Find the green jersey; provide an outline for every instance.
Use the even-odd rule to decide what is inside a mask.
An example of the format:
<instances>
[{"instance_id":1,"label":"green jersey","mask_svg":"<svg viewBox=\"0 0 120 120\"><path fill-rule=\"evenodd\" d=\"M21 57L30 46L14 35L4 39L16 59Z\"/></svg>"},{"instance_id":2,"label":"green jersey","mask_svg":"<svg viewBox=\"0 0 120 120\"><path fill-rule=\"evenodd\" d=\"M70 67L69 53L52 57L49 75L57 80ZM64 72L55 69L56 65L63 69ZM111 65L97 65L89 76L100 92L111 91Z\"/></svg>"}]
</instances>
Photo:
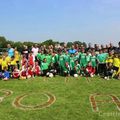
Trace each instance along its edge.
<instances>
[{"instance_id":1,"label":"green jersey","mask_svg":"<svg viewBox=\"0 0 120 120\"><path fill-rule=\"evenodd\" d=\"M81 67L80 64L79 64L75 65L75 66L77 74L81 73L80 72Z\"/></svg>"},{"instance_id":2,"label":"green jersey","mask_svg":"<svg viewBox=\"0 0 120 120\"><path fill-rule=\"evenodd\" d=\"M64 66L65 65L64 56L65 55L59 55L59 64L60 66Z\"/></svg>"},{"instance_id":3,"label":"green jersey","mask_svg":"<svg viewBox=\"0 0 120 120\"><path fill-rule=\"evenodd\" d=\"M38 53L37 55L37 59L40 60L41 60L41 53Z\"/></svg>"},{"instance_id":4,"label":"green jersey","mask_svg":"<svg viewBox=\"0 0 120 120\"><path fill-rule=\"evenodd\" d=\"M91 62L92 67L96 67L97 65L96 61L97 63L97 59L96 56L91 56L90 60Z\"/></svg>"},{"instance_id":5,"label":"green jersey","mask_svg":"<svg viewBox=\"0 0 120 120\"><path fill-rule=\"evenodd\" d=\"M52 60L52 56L50 55L46 55L46 59L48 64L50 64Z\"/></svg>"},{"instance_id":6,"label":"green jersey","mask_svg":"<svg viewBox=\"0 0 120 120\"><path fill-rule=\"evenodd\" d=\"M75 64L74 57L70 57L70 69L73 70L75 66Z\"/></svg>"},{"instance_id":7,"label":"green jersey","mask_svg":"<svg viewBox=\"0 0 120 120\"><path fill-rule=\"evenodd\" d=\"M46 58L45 54L41 54L41 60L42 62L44 58Z\"/></svg>"},{"instance_id":8,"label":"green jersey","mask_svg":"<svg viewBox=\"0 0 120 120\"><path fill-rule=\"evenodd\" d=\"M47 70L49 66L50 65L46 62L42 62L41 65L41 70Z\"/></svg>"},{"instance_id":9,"label":"green jersey","mask_svg":"<svg viewBox=\"0 0 120 120\"><path fill-rule=\"evenodd\" d=\"M87 63L90 62L91 55L87 55L86 57L86 61Z\"/></svg>"},{"instance_id":10,"label":"green jersey","mask_svg":"<svg viewBox=\"0 0 120 120\"><path fill-rule=\"evenodd\" d=\"M82 67L86 67L87 62L86 61L86 53L81 53L80 57L79 61L80 59L80 63Z\"/></svg>"},{"instance_id":11,"label":"green jersey","mask_svg":"<svg viewBox=\"0 0 120 120\"><path fill-rule=\"evenodd\" d=\"M65 54L64 57L65 64L67 61L69 64L70 60L70 55L69 54Z\"/></svg>"},{"instance_id":12,"label":"green jersey","mask_svg":"<svg viewBox=\"0 0 120 120\"><path fill-rule=\"evenodd\" d=\"M56 63L56 59L55 56L52 56L52 60L51 58L52 63Z\"/></svg>"}]
</instances>

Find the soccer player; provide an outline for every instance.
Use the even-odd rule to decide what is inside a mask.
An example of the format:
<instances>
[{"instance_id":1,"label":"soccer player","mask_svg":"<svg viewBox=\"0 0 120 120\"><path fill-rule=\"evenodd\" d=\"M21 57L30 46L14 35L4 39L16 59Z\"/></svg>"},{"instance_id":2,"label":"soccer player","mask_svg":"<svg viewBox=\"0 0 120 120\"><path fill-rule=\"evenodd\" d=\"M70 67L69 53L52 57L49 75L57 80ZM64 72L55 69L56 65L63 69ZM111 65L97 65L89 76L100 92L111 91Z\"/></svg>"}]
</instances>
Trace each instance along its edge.
<instances>
[{"instance_id":1,"label":"soccer player","mask_svg":"<svg viewBox=\"0 0 120 120\"><path fill-rule=\"evenodd\" d=\"M70 75L73 76L74 76L75 72L75 68L74 70L75 66L74 54L71 54L70 57Z\"/></svg>"},{"instance_id":2,"label":"soccer player","mask_svg":"<svg viewBox=\"0 0 120 120\"><path fill-rule=\"evenodd\" d=\"M93 69L94 73L95 73L97 65L97 59L95 53L96 52L92 52L92 54L90 58L91 65Z\"/></svg>"},{"instance_id":3,"label":"soccer player","mask_svg":"<svg viewBox=\"0 0 120 120\"><path fill-rule=\"evenodd\" d=\"M14 56L11 57L10 68L11 72L13 72L14 68L17 64Z\"/></svg>"},{"instance_id":4,"label":"soccer player","mask_svg":"<svg viewBox=\"0 0 120 120\"><path fill-rule=\"evenodd\" d=\"M4 81L9 80L10 76L10 72L8 70L7 72L7 67L2 68L4 69L3 76L3 80L6 80Z\"/></svg>"},{"instance_id":5,"label":"soccer player","mask_svg":"<svg viewBox=\"0 0 120 120\"><path fill-rule=\"evenodd\" d=\"M46 76L46 75L48 71L49 65L46 60L46 58L44 58L41 64L42 76Z\"/></svg>"},{"instance_id":6,"label":"soccer player","mask_svg":"<svg viewBox=\"0 0 120 120\"><path fill-rule=\"evenodd\" d=\"M20 70L16 67L18 66L15 66L13 72L12 73L12 77L15 78L15 79L20 77Z\"/></svg>"},{"instance_id":7,"label":"soccer player","mask_svg":"<svg viewBox=\"0 0 120 120\"><path fill-rule=\"evenodd\" d=\"M84 68L86 67L86 56L85 49L82 49L82 51L80 55L79 60L81 67Z\"/></svg>"},{"instance_id":8,"label":"soccer player","mask_svg":"<svg viewBox=\"0 0 120 120\"><path fill-rule=\"evenodd\" d=\"M80 75L81 71L81 67L77 59L75 62L75 74L76 74Z\"/></svg>"},{"instance_id":9,"label":"soccer player","mask_svg":"<svg viewBox=\"0 0 120 120\"><path fill-rule=\"evenodd\" d=\"M3 55L1 63L2 69L3 72L5 67L6 70L7 68L8 70L8 64L6 60L6 57L4 56Z\"/></svg>"},{"instance_id":10,"label":"soccer player","mask_svg":"<svg viewBox=\"0 0 120 120\"><path fill-rule=\"evenodd\" d=\"M35 62L34 73L37 77L38 76L41 74L41 69L38 62Z\"/></svg>"},{"instance_id":11,"label":"soccer player","mask_svg":"<svg viewBox=\"0 0 120 120\"><path fill-rule=\"evenodd\" d=\"M118 55L119 54L115 54L113 58L113 68L114 72L112 76L113 77L117 76L118 71L120 66L120 59Z\"/></svg>"}]
</instances>

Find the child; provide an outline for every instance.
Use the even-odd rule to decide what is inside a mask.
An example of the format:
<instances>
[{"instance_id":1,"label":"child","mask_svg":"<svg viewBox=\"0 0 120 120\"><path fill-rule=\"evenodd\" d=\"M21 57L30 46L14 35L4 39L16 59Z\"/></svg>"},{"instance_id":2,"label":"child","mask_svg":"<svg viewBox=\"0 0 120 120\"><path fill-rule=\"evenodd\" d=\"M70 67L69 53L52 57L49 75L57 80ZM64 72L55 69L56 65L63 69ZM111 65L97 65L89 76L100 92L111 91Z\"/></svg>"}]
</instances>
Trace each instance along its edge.
<instances>
[{"instance_id":1,"label":"child","mask_svg":"<svg viewBox=\"0 0 120 120\"><path fill-rule=\"evenodd\" d=\"M97 64L97 59L95 53L96 52L92 52L92 56L90 58L92 68L94 72L95 75ZM90 64L90 63L89 62L89 64Z\"/></svg>"},{"instance_id":2,"label":"child","mask_svg":"<svg viewBox=\"0 0 120 120\"><path fill-rule=\"evenodd\" d=\"M34 77L34 73L33 66L31 64L28 68L27 74L27 78L29 78Z\"/></svg>"},{"instance_id":3,"label":"child","mask_svg":"<svg viewBox=\"0 0 120 120\"><path fill-rule=\"evenodd\" d=\"M5 67L7 69L8 69L8 65L6 59L5 55L4 57L3 55L1 63L2 69L3 72Z\"/></svg>"},{"instance_id":4,"label":"child","mask_svg":"<svg viewBox=\"0 0 120 120\"><path fill-rule=\"evenodd\" d=\"M42 76L46 76L46 75L48 71L49 66L46 60L46 58L44 58L42 63L41 64Z\"/></svg>"},{"instance_id":5,"label":"child","mask_svg":"<svg viewBox=\"0 0 120 120\"><path fill-rule=\"evenodd\" d=\"M114 72L112 76L113 77L117 76L117 75L119 68L120 64L120 60L118 54L115 54L113 60L113 68Z\"/></svg>"},{"instance_id":6,"label":"child","mask_svg":"<svg viewBox=\"0 0 120 120\"><path fill-rule=\"evenodd\" d=\"M113 73L114 69L113 71L113 66L111 62L110 61L107 65L107 66L104 79L110 80L109 79L110 76L111 78Z\"/></svg>"},{"instance_id":7,"label":"child","mask_svg":"<svg viewBox=\"0 0 120 120\"><path fill-rule=\"evenodd\" d=\"M56 68L52 62L51 63L49 67L49 73L51 73L55 76L57 72Z\"/></svg>"},{"instance_id":8,"label":"child","mask_svg":"<svg viewBox=\"0 0 120 120\"><path fill-rule=\"evenodd\" d=\"M26 66L28 62L25 55L23 55L21 61L21 66L23 70L25 65Z\"/></svg>"},{"instance_id":9,"label":"child","mask_svg":"<svg viewBox=\"0 0 120 120\"><path fill-rule=\"evenodd\" d=\"M80 75L80 71L81 67L79 63L78 64L78 60L76 60L75 63L75 74L76 74Z\"/></svg>"},{"instance_id":10,"label":"child","mask_svg":"<svg viewBox=\"0 0 120 120\"><path fill-rule=\"evenodd\" d=\"M12 73L14 69L14 68L17 64L15 59L13 55L11 58L10 65L10 69Z\"/></svg>"},{"instance_id":11,"label":"child","mask_svg":"<svg viewBox=\"0 0 120 120\"><path fill-rule=\"evenodd\" d=\"M3 80L7 81L7 79L8 81L10 77L10 73L11 72L7 71L7 67L4 67Z\"/></svg>"},{"instance_id":12,"label":"child","mask_svg":"<svg viewBox=\"0 0 120 120\"><path fill-rule=\"evenodd\" d=\"M34 73L37 77L38 76L41 74L41 70L38 62L35 62Z\"/></svg>"},{"instance_id":13,"label":"child","mask_svg":"<svg viewBox=\"0 0 120 120\"><path fill-rule=\"evenodd\" d=\"M75 66L74 54L71 54L70 57L70 75L73 76L74 76L75 72L75 68L74 70Z\"/></svg>"},{"instance_id":14,"label":"child","mask_svg":"<svg viewBox=\"0 0 120 120\"><path fill-rule=\"evenodd\" d=\"M16 67L18 66L15 66L13 72L12 73L12 77L15 78L15 79L20 77L20 70Z\"/></svg>"},{"instance_id":15,"label":"child","mask_svg":"<svg viewBox=\"0 0 120 120\"><path fill-rule=\"evenodd\" d=\"M65 77L71 76L70 75L70 67L68 62L66 62L64 67L63 68L63 72Z\"/></svg>"},{"instance_id":16,"label":"child","mask_svg":"<svg viewBox=\"0 0 120 120\"><path fill-rule=\"evenodd\" d=\"M95 73L95 69L92 67L91 62L89 62L86 68L86 76L88 76L93 77Z\"/></svg>"},{"instance_id":17,"label":"child","mask_svg":"<svg viewBox=\"0 0 120 120\"><path fill-rule=\"evenodd\" d=\"M30 66L34 66L35 57L34 56L32 52L30 52L28 59L28 65Z\"/></svg>"},{"instance_id":18,"label":"child","mask_svg":"<svg viewBox=\"0 0 120 120\"><path fill-rule=\"evenodd\" d=\"M27 79L27 65L25 65L21 68L23 69L20 71L20 79Z\"/></svg>"}]
</instances>

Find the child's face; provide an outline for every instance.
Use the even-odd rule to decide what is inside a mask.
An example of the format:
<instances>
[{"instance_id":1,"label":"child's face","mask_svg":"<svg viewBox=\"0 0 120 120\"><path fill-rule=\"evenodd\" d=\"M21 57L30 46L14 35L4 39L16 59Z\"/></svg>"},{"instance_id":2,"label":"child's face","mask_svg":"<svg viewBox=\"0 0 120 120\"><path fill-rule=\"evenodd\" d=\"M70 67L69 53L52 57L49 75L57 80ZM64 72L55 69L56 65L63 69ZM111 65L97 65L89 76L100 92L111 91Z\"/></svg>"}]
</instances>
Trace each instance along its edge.
<instances>
[{"instance_id":1,"label":"child's face","mask_svg":"<svg viewBox=\"0 0 120 120\"><path fill-rule=\"evenodd\" d=\"M46 62L46 59L44 59L44 62Z\"/></svg>"},{"instance_id":2,"label":"child's face","mask_svg":"<svg viewBox=\"0 0 120 120\"><path fill-rule=\"evenodd\" d=\"M78 61L74 62L77 64L78 64Z\"/></svg>"}]
</instances>

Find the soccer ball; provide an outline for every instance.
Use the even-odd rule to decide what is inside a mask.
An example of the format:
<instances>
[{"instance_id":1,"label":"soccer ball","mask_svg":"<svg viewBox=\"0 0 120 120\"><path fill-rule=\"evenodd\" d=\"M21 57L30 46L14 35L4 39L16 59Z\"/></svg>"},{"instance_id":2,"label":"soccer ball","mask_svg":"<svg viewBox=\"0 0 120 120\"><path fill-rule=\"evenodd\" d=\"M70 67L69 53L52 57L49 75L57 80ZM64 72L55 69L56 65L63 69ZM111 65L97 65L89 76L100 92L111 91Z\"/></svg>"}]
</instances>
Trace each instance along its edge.
<instances>
[{"instance_id":1,"label":"soccer ball","mask_svg":"<svg viewBox=\"0 0 120 120\"><path fill-rule=\"evenodd\" d=\"M52 78L53 76L52 72L51 74L50 72L49 77Z\"/></svg>"},{"instance_id":2,"label":"soccer ball","mask_svg":"<svg viewBox=\"0 0 120 120\"><path fill-rule=\"evenodd\" d=\"M74 74L74 77L78 77L78 74Z\"/></svg>"}]
</instances>

